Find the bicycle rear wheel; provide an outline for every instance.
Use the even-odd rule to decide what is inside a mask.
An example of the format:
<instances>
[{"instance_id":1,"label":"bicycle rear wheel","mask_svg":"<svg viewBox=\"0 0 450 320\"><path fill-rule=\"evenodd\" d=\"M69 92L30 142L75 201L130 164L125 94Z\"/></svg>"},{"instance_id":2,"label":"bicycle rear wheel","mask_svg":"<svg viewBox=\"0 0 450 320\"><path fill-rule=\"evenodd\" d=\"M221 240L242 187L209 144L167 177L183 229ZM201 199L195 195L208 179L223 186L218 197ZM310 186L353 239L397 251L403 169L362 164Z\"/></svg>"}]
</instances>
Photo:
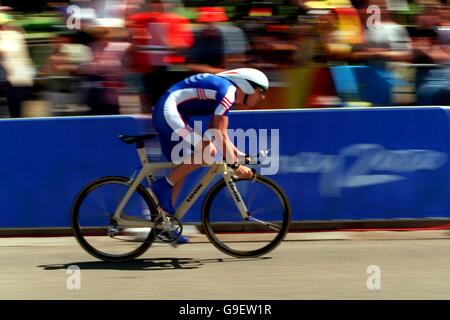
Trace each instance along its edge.
<instances>
[{"instance_id":1,"label":"bicycle rear wheel","mask_svg":"<svg viewBox=\"0 0 450 320\"><path fill-rule=\"evenodd\" d=\"M92 182L82 189L73 202L71 214L71 223L74 234L80 245L91 255L104 261L121 262L136 258L145 252L151 245L155 238L155 230L138 224L136 228L124 227L117 224L112 218L119 204L130 187L128 178L116 176L111 176L98 179ZM143 186L140 185L133 194L121 214L134 219L136 218L142 222L154 220L158 213L156 205Z\"/></svg>"},{"instance_id":2,"label":"bicycle rear wheel","mask_svg":"<svg viewBox=\"0 0 450 320\"><path fill-rule=\"evenodd\" d=\"M254 257L266 254L277 247L285 237L289 227L291 212L288 201L283 191L271 180L263 176L258 176L254 182L247 180L236 180L235 184L250 214L250 220L244 220L224 179L214 185L205 198L202 211L202 222L204 231L211 242L220 250L229 255L237 257Z\"/></svg>"}]
</instances>

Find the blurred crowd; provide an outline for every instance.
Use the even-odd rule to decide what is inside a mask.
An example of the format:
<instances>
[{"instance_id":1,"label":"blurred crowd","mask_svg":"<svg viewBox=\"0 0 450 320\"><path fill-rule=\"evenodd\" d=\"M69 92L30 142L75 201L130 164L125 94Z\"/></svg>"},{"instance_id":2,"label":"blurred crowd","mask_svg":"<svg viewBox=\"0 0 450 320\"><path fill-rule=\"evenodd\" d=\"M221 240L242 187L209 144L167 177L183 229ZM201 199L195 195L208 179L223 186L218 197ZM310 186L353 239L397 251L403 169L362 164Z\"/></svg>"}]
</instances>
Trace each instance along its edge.
<instances>
[{"instance_id":1,"label":"blurred crowd","mask_svg":"<svg viewBox=\"0 0 450 320\"><path fill-rule=\"evenodd\" d=\"M202 72L216 73L227 69L247 66L261 69L269 76L271 88L260 108L302 108L357 107L403 105L450 105L450 6L438 0L348 0L224 1L124 0L86 0L61 3L47 3L37 12L22 12L13 6L0 8L0 117L128 114L151 113L153 103L174 83L192 74Z\"/></svg>"}]
</instances>

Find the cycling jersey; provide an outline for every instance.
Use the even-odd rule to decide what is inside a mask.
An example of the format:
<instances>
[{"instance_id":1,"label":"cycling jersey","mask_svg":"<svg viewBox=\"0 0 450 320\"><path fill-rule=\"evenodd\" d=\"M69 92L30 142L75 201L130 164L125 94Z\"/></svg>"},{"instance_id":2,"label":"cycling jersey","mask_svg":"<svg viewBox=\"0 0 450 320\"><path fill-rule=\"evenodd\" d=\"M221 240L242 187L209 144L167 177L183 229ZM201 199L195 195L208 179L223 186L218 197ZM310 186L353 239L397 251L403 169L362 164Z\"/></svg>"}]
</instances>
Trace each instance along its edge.
<instances>
[{"instance_id":1,"label":"cycling jersey","mask_svg":"<svg viewBox=\"0 0 450 320\"><path fill-rule=\"evenodd\" d=\"M160 99L156 105L153 112L153 123L154 127L159 133L163 154L170 160L173 147L179 143L179 141L173 141L173 133L189 142L192 146L196 146L203 139L199 134L193 131L193 125L192 116L211 115L226 115L235 102L235 98L236 88L231 81L212 74L205 73L192 76L172 86Z\"/></svg>"}]
</instances>

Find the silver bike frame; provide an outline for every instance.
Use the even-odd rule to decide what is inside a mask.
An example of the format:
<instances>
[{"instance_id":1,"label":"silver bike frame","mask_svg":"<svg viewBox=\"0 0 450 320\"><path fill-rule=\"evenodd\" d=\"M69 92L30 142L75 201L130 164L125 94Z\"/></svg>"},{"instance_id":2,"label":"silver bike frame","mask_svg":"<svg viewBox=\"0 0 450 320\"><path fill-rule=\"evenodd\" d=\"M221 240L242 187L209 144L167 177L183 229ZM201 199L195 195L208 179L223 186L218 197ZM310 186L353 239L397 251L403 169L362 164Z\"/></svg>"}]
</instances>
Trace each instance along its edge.
<instances>
[{"instance_id":1,"label":"silver bike frame","mask_svg":"<svg viewBox=\"0 0 450 320\"><path fill-rule=\"evenodd\" d=\"M129 184L130 186L124 197L122 199L113 216L118 225L122 227L147 227L154 228L154 222L145 219L122 215L122 212L133 194L144 179L146 179L150 185L154 180L154 172L162 169L175 168L179 166L170 162L150 163L146 154L144 148L138 148L137 151L142 166L135 178L130 178ZM224 163L214 163L210 165L203 165L210 167L199 182L176 209L175 217L180 220L185 216L188 211L197 200L209 184L213 181L215 176L219 174L223 175L227 186L233 199L243 218L248 219L249 217L248 210L239 192L233 179L235 173ZM159 209L159 204L156 197L151 189L147 189L150 195L155 201ZM164 219L165 213L160 209Z\"/></svg>"}]
</instances>

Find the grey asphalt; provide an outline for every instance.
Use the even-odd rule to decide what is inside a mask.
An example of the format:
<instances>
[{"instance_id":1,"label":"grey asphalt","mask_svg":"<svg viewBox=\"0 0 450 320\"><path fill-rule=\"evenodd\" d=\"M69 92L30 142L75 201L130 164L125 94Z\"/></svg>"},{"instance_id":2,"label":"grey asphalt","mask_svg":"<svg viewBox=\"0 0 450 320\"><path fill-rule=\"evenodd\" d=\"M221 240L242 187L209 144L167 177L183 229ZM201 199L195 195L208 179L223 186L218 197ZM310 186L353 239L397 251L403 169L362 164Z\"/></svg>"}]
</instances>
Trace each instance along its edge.
<instances>
[{"instance_id":1,"label":"grey asphalt","mask_svg":"<svg viewBox=\"0 0 450 320\"><path fill-rule=\"evenodd\" d=\"M107 263L99 261L87 254L72 237L38 238L0 238L0 299L162 299L214 299L225 300L284 299L450 299L450 231L417 231L413 232L337 232L289 234L286 240L274 251L264 257L256 259L238 259L226 256L201 237L193 238L195 242L174 248L167 245L155 244L137 261L125 263Z\"/></svg>"}]
</instances>

